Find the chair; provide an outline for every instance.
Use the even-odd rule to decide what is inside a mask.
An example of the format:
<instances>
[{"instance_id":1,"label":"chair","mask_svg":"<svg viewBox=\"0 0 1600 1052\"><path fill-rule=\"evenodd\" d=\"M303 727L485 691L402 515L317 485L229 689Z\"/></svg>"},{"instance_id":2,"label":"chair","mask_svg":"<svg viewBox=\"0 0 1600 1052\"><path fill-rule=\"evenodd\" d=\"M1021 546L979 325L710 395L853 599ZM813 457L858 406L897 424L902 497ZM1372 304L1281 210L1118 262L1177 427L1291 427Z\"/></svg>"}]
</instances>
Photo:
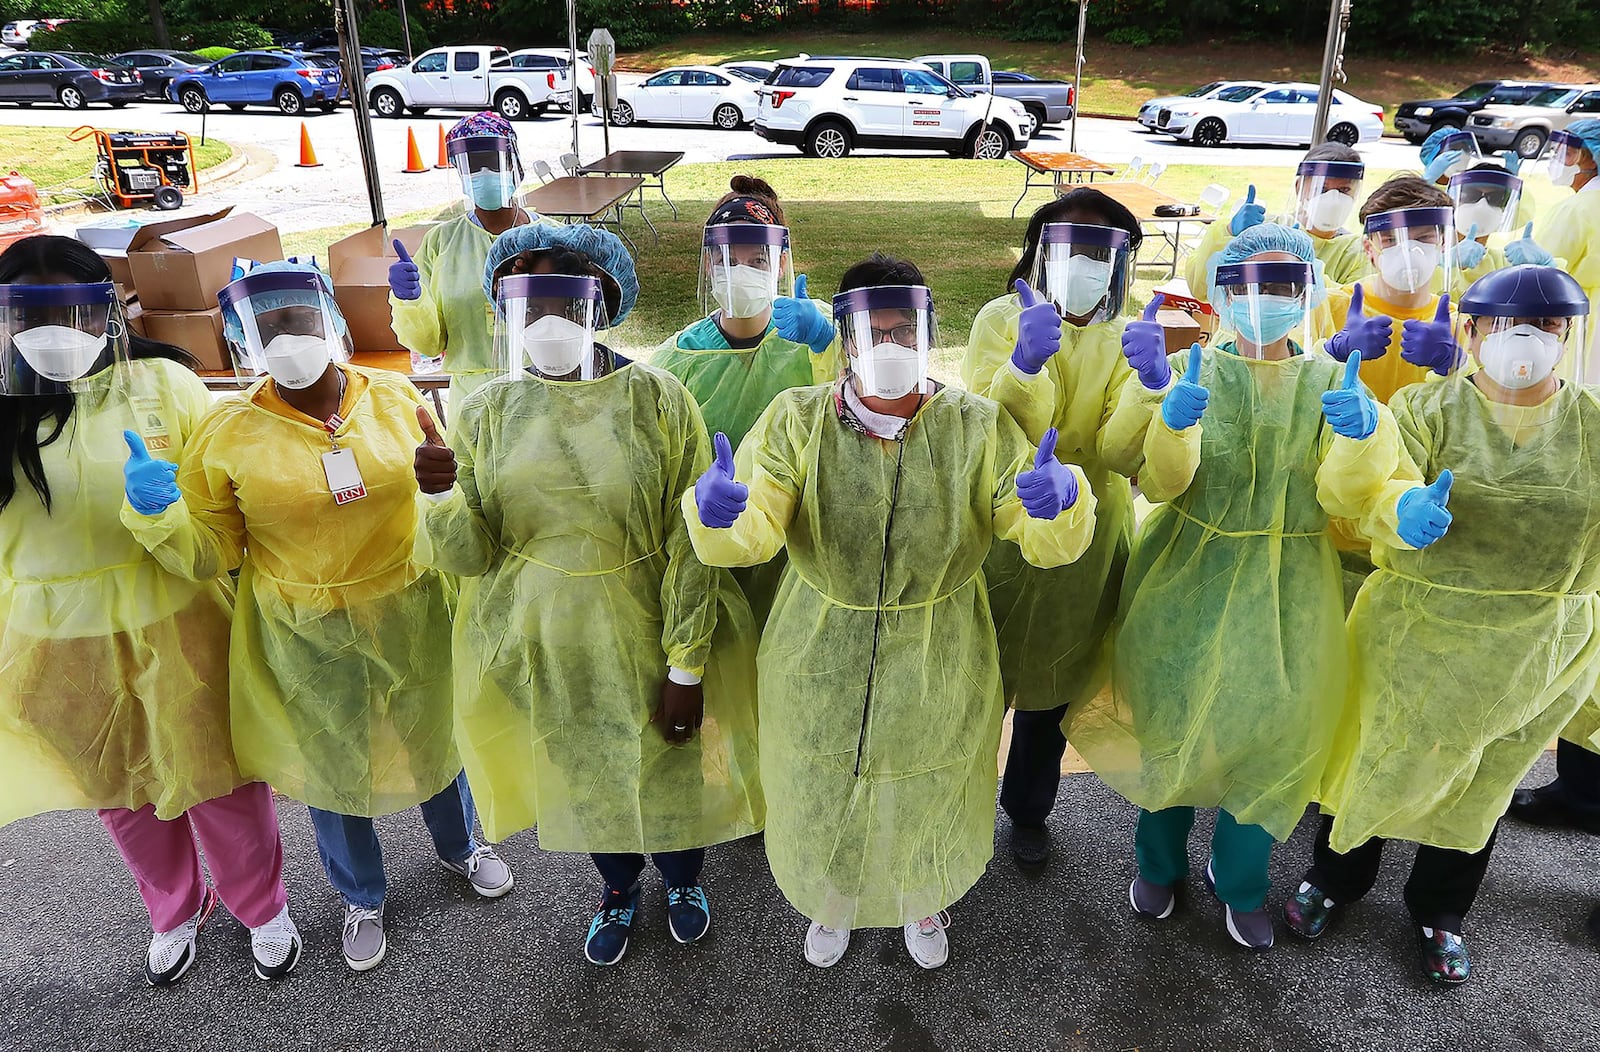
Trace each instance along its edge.
<instances>
[{"instance_id":1,"label":"chair","mask_svg":"<svg viewBox=\"0 0 1600 1052\"><path fill-rule=\"evenodd\" d=\"M1143 176L1137 180L1145 185L1154 186L1167 167L1165 162L1157 160L1150 163Z\"/></svg>"},{"instance_id":2,"label":"chair","mask_svg":"<svg viewBox=\"0 0 1600 1052\"><path fill-rule=\"evenodd\" d=\"M541 184L550 182L554 178L554 174L549 164L542 159L533 161L532 169L535 176L540 180Z\"/></svg>"},{"instance_id":3,"label":"chair","mask_svg":"<svg viewBox=\"0 0 1600 1052\"><path fill-rule=\"evenodd\" d=\"M1218 216L1231 197L1231 192L1229 188L1221 184L1213 183L1204 188L1200 193L1198 202L1205 214L1213 217Z\"/></svg>"},{"instance_id":4,"label":"chair","mask_svg":"<svg viewBox=\"0 0 1600 1052\"><path fill-rule=\"evenodd\" d=\"M565 171L568 176L577 176L581 167L581 163L577 154L573 153L565 153L559 157L558 162Z\"/></svg>"},{"instance_id":5,"label":"chair","mask_svg":"<svg viewBox=\"0 0 1600 1052\"><path fill-rule=\"evenodd\" d=\"M1117 181L1126 182L1138 181L1143 167L1142 157L1134 156L1123 170L1119 173Z\"/></svg>"}]
</instances>

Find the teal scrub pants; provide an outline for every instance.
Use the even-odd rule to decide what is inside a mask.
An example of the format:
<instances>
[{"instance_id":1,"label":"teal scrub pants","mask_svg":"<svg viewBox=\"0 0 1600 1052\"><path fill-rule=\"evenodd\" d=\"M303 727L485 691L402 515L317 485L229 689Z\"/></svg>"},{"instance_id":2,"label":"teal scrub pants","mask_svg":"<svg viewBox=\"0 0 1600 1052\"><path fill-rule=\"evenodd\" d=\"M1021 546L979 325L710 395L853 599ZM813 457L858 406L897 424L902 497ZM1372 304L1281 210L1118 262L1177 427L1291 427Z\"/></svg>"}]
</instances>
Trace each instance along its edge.
<instances>
[{"instance_id":1,"label":"teal scrub pants","mask_svg":"<svg viewBox=\"0 0 1600 1052\"><path fill-rule=\"evenodd\" d=\"M1263 908L1270 887L1268 867L1274 838L1259 826L1241 824L1226 810L1219 810L1211 846L1212 869L1217 897L1238 912L1251 912ZM1146 882L1171 887L1181 882L1189 873L1188 838L1195 819L1195 808L1179 806L1152 812L1141 809L1136 831L1135 846L1139 874Z\"/></svg>"}]
</instances>

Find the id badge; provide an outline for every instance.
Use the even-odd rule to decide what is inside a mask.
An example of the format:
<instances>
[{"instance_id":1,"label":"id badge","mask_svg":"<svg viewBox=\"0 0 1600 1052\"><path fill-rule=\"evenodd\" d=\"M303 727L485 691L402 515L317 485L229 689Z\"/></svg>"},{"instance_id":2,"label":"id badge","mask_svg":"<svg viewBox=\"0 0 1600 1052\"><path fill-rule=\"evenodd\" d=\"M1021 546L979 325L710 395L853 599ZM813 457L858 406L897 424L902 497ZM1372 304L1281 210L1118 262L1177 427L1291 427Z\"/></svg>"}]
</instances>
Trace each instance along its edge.
<instances>
[{"instance_id":1,"label":"id badge","mask_svg":"<svg viewBox=\"0 0 1600 1052\"><path fill-rule=\"evenodd\" d=\"M321 455L328 483L336 504L341 506L366 497L367 493L353 450L341 447Z\"/></svg>"}]
</instances>

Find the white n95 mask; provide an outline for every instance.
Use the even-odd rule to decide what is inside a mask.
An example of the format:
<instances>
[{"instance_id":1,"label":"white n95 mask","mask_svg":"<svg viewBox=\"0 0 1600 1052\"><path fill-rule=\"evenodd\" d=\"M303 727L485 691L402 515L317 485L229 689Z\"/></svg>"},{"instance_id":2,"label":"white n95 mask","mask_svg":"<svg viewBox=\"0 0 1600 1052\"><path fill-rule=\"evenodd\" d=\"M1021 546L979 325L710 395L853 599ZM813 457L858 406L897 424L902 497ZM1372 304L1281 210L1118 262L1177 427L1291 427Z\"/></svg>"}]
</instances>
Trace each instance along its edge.
<instances>
[{"instance_id":1,"label":"white n95 mask","mask_svg":"<svg viewBox=\"0 0 1600 1052\"><path fill-rule=\"evenodd\" d=\"M1340 229L1349 216L1355 204L1354 199L1350 196L1337 190L1326 190L1308 200L1303 207L1305 224L1309 230L1331 232Z\"/></svg>"},{"instance_id":2,"label":"white n95 mask","mask_svg":"<svg viewBox=\"0 0 1600 1052\"><path fill-rule=\"evenodd\" d=\"M323 376L332 360L329 342L321 336L295 334L280 334L267 343L263 350L266 370L276 384L291 390L301 390L309 387Z\"/></svg>"},{"instance_id":3,"label":"white n95 mask","mask_svg":"<svg viewBox=\"0 0 1600 1052\"><path fill-rule=\"evenodd\" d=\"M1464 236L1475 226L1480 237L1500 230L1506 215L1505 209L1500 208L1485 200L1481 200L1459 206L1455 210L1455 229Z\"/></svg>"},{"instance_id":4,"label":"white n95 mask","mask_svg":"<svg viewBox=\"0 0 1600 1052\"><path fill-rule=\"evenodd\" d=\"M1551 182L1558 187L1566 187L1571 186L1580 170L1579 165L1564 164L1553 158L1549 167L1549 171Z\"/></svg>"},{"instance_id":5,"label":"white n95 mask","mask_svg":"<svg viewBox=\"0 0 1600 1052\"><path fill-rule=\"evenodd\" d=\"M743 265L713 267L711 289L713 297L726 316L733 318L754 318L771 306L776 298L776 276L769 270Z\"/></svg>"},{"instance_id":6,"label":"white n95 mask","mask_svg":"<svg viewBox=\"0 0 1600 1052\"><path fill-rule=\"evenodd\" d=\"M1378 269L1383 278L1391 287L1406 292L1414 292L1426 286L1440 263L1441 253L1439 246L1419 241L1405 241L1382 250L1378 257Z\"/></svg>"},{"instance_id":7,"label":"white n95 mask","mask_svg":"<svg viewBox=\"0 0 1600 1052\"><path fill-rule=\"evenodd\" d=\"M12 336L13 342L28 365L43 378L57 382L68 382L82 378L91 370L103 352L107 341L105 335L94 335L69 326L46 325L15 332Z\"/></svg>"},{"instance_id":8,"label":"white n95 mask","mask_svg":"<svg viewBox=\"0 0 1600 1052\"><path fill-rule=\"evenodd\" d=\"M893 400L903 397L919 389L924 379L924 358L918 350L890 342L876 344L865 356L870 360L862 371L862 395Z\"/></svg>"},{"instance_id":9,"label":"white n95 mask","mask_svg":"<svg viewBox=\"0 0 1600 1052\"><path fill-rule=\"evenodd\" d=\"M593 334L588 328L559 315L545 315L534 320L524 329L521 337L523 349L530 363L540 374L552 378L564 377L574 372L593 350Z\"/></svg>"},{"instance_id":10,"label":"white n95 mask","mask_svg":"<svg viewBox=\"0 0 1600 1052\"><path fill-rule=\"evenodd\" d=\"M1086 255L1076 255L1058 259L1047 259L1045 265L1047 286L1065 313L1077 317L1085 317L1093 312L1105 298L1110 289L1113 267L1112 261L1095 259Z\"/></svg>"},{"instance_id":11,"label":"white n95 mask","mask_svg":"<svg viewBox=\"0 0 1600 1052\"><path fill-rule=\"evenodd\" d=\"M1485 337L1479 353L1481 363L1488 377L1503 388L1518 390L1534 386L1548 378L1553 372L1562 352L1559 338L1532 325L1520 324L1505 330L1492 333Z\"/></svg>"}]
</instances>

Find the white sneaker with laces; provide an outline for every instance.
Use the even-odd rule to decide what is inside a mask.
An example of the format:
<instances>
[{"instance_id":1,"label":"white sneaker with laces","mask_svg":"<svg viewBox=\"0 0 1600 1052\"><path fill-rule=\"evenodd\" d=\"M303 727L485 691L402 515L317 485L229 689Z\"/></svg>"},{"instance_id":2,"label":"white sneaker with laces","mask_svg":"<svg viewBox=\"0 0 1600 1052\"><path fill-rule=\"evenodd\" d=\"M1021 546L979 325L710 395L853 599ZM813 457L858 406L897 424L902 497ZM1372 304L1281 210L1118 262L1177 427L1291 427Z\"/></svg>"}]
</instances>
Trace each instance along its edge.
<instances>
[{"instance_id":1,"label":"white sneaker with laces","mask_svg":"<svg viewBox=\"0 0 1600 1052\"><path fill-rule=\"evenodd\" d=\"M264 980L279 979L289 974L299 961L302 945L300 936L286 905L275 917L262 925L251 929L251 945L255 975Z\"/></svg>"},{"instance_id":2,"label":"white sneaker with laces","mask_svg":"<svg viewBox=\"0 0 1600 1052\"><path fill-rule=\"evenodd\" d=\"M805 957L807 962L819 968L829 968L839 961L845 953L850 941L850 929L832 929L814 922L809 928L805 940Z\"/></svg>"},{"instance_id":3,"label":"white sneaker with laces","mask_svg":"<svg viewBox=\"0 0 1600 1052\"><path fill-rule=\"evenodd\" d=\"M171 931L153 934L147 954L145 976L147 983L153 986L163 986L174 983L184 975L197 958L197 933L217 904L217 898L213 889L207 886L201 906L195 914Z\"/></svg>"},{"instance_id":4,"label":"white sneaker with laces","mask_svg":"<svg viewBox=\"0 0 1600 1052\"><path fill-rule=\"evenodd\" d=\"M907 950L918 965L925 969L936 969L948 961L948 941L946 930L950 923L948 912L941 911L939 915L927 917L904 925L904 939Z\"/></svg>"},{"instance_id":5,"label":"white sneaker with laces","mask_svg":"<svg viewBox=\"0 0 1600 1052\"><path fill-rule=\"evenodd\" d=\"M479 846L473 853L461 861L440 860L443 866L466 879L471 887L479 896L487 898L499 898L514 888L514 880L509 866L500 858L491 846Z\"/></svg>"}]
</instances>

